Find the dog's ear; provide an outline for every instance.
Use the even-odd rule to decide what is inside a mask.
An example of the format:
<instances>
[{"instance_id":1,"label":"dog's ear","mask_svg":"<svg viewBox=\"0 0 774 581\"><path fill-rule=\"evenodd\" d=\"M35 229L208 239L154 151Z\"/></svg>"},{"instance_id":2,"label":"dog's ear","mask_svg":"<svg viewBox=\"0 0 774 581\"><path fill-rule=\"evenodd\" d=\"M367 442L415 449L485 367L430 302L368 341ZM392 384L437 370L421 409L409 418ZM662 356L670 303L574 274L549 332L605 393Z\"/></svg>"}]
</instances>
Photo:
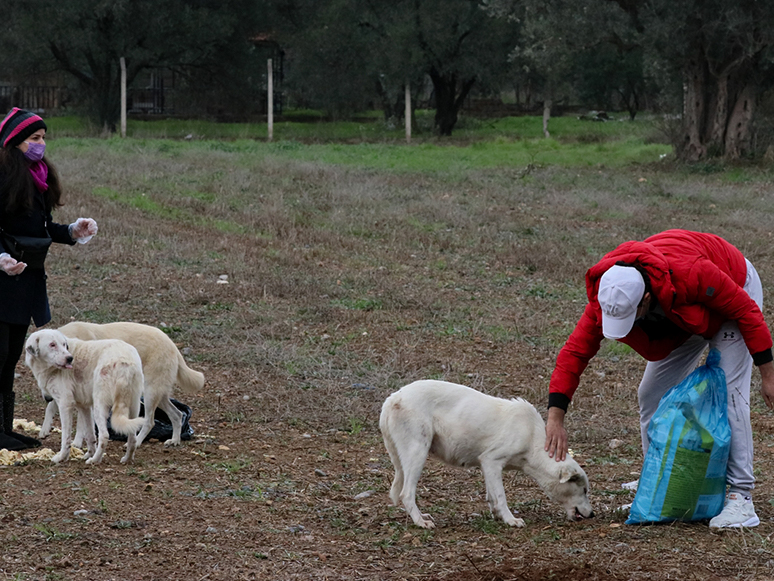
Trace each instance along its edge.
<instances>
[{"instance_id":1,"label":"dog's ear","mask_svg":"<svg viewBox=\"0 0 774 581\"><path fill-rule=\"evenodd\" d=\"M560 470L560 478L559 482L562 484L569 482L576 481L580 478L580 474L576 470L571 467L563 466Z\"/></svg>"},{"instance_id":2,"label":"dog's ear","mask_svg":"<svg viewBox=\"0 0 774 581\"><path fill-rule=\"evenodd\" d=\"M31 356L35 357L39 356L39 337L36 337L35 341L32 343L28 344L26 350Z\"/></svg>"}]
</instances>

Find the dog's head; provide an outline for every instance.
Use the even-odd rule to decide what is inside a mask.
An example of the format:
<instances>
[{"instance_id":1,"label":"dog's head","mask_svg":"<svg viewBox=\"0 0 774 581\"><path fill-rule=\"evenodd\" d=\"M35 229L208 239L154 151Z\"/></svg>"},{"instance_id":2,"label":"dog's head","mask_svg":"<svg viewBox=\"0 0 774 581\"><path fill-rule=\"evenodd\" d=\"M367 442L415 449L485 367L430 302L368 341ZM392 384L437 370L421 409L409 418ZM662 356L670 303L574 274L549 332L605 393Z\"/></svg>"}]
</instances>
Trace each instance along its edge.
<instances>
[{"instance_id":1,"label":"dog's head","mask_svg":"<svg viewBox=\"0 0 774 581\"><path fill-rule=\"evenodd\" d=\"M585 472L573 458L569 457L560 463L555 463L556 470L555 479L547 488L546 492L552 500L562 505L566 512L568 519L573 521L593 517L593 510L588 497L589 485L588 478Z\"/></svg>"},{"instance_id":2,"label":"dog's head","mask_svg":"<svg viewBox=\"0 0 774 581\"><path fill-rule=\"evenodd\" d=\"M73 357L68 348L68 339L60 332L55 330L45 329L31 334L26 343L25 348L25 362L27 366L34 370L35 364L40 364L44 367L60 369L71 369L72 365Z\"/></svg>"}]
</instances>

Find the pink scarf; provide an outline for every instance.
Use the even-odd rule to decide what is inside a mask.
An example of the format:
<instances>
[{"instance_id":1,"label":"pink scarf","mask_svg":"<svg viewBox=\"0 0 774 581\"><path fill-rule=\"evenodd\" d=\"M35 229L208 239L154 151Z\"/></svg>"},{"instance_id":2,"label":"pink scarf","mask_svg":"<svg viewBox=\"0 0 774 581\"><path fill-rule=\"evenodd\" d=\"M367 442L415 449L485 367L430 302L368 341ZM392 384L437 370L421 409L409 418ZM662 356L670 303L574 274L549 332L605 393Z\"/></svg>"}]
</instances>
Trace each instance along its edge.
<instances>
[{"instance_id":1,"label":"pink scarf","mask_svg":"<svg viewBox=\"0 0 774 581\"><path fill-rule=\"evenodd\" d=\"M36 188L42 193L48 190L47 178L48 176L48 166L42 161L38 161L30 164L29 169L35 183Z\"/></svg>"}]
</instances>

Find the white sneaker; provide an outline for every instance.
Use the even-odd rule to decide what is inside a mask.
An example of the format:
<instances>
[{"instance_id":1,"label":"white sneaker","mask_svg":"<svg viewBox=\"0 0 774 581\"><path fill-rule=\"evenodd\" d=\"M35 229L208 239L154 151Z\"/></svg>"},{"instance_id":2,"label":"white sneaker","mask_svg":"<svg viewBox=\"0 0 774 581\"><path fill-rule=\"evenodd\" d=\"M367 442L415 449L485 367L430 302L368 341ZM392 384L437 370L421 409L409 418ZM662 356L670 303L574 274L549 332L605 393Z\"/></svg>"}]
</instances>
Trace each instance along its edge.
<instances>
[{"instance_id":1,"label":"white sneaker","mask_svg":"<svg viewBox=\"0 0 774 581\"><path fill-rule=\"evenodd\" d=\"M634 491L636 492L638 488L639 479L633 481L621 484L621 488L627 490Z\"/></svg>"},{"instance_id":2,"label":"white sneaker","mask_svg":"<svg viewBox=\"0 0 774 581\"><path fill-rule=\"evenodd\" d=\"M714 529L725 528L754 527L759 525L760 521L755 511L751 498L738 493L729 493L726 498L725 505L721 513L710 520L709 527Z\"/></svg>"}]
</instances>

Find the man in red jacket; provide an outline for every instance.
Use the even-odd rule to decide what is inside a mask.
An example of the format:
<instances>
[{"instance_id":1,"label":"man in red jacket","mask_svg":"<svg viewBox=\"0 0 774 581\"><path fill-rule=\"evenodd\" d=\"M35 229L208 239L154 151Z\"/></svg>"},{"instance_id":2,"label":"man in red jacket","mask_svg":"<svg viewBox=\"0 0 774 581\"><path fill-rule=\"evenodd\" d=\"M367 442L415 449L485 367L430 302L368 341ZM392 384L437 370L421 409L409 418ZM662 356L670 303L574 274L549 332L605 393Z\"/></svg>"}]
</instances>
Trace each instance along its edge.
<instances>
[{"instance_id":1,"label":"man in red jacket","mask_svg":"<svg viewBox=\"0 0 774 581\"><path fill-rule=\"evenodd\" d=\"M772 338L761 311L763 293L760 278L752 265L737 248L716 235L682 230L669 230L640 241L626 242L602 258L586 275L588 303L578 324L559 353L550 384L545 450L559 462L567 456L568 440L564 424L565 413L588 362L598 351L603 338L620 341L630 346L648 361L638 392L643 452L648 448L647 428L662 396L694 370L707 346L717 348L721 353L721 366L726 374L731 442L727 472L728 493L723 511L709 522L712 528L757 526L759 522L752 503L753 478L753 446L750 419L750 387L753 364L759 368L761 375L761 392L767 406L774 410L774 365L772 361Z\"/></svg>"}]
</instances>

